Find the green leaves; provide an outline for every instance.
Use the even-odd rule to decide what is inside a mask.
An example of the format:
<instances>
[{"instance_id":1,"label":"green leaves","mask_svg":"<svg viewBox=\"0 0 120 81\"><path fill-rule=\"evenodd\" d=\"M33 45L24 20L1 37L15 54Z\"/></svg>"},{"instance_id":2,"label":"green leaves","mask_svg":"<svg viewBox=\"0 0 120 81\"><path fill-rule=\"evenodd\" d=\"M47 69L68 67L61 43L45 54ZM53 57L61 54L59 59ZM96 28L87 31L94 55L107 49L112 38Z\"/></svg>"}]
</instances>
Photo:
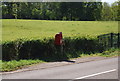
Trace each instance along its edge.
<instances>
[{"instance_id":1,"label":"green leaves","mask_svg":"<svg viewBox=\"0 0 120 81\"><path fill-rule=\"evenodd\" d=\"M31 2L26 2L18 3L8 2L10 3L5 2L2 6L3 6L3 18L12 18L29 19L34 19L51 20L86 20L84 21L93 20L98 20L98 14L100 18L101 8L102 4L98 4L102 2L66 2L68 3L64 2L59 2L55 3L51 2L47 3L48 2L38 2L40 3L36 2L35 3ZM97 4L97 8L96 6ZM96 8L96 12L95 10ZM98 12L100 13L97 13Z\"/></svg>"},{"instance_id":2,"label":"green leaves","mask_svg":"<svg viewBox=\"0 0 120 81\"><path fill-rule=\"evenodd\" d=\"M52 38L50 38L42 40L37 39L29 40L24 40L20 39L18 40L5 43L3 43L3 49L2 47L3 53L3 60L8 60L6 61L12 60L29 59L39 59L47 61L52 60L60 60L58 59L64 58L70 56L79 56L77 52L86 53L90 53L99 52L99 45L97 41L96 42L97 38L96 39L83 37L68 37L64 38L64 40L65 46L64 44L62 52L64 56L65 57L63 57L60 55L61 53L60 49L62 48L58 48L59 46L56 47L54 43L54 39Z\"/></svg>"}]
</instances>

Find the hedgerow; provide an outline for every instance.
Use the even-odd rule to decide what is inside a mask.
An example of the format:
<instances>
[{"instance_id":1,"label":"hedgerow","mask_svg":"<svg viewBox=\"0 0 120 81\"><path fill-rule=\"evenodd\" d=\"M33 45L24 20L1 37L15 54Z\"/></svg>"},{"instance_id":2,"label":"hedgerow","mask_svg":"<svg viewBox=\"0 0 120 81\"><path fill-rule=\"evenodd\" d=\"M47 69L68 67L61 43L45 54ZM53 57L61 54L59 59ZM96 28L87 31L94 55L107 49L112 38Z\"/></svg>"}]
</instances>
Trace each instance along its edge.
<instances>
[{"instance_id":1,"label":"hedgerow","mask_svg":"<svg viewBox=\"0 0 120 81\"><path fill-rule=\"evenodd\" d=\"M30 40L26 39L19 39L15 41L4 42L2 45L2 59L6 61L14 60L27 59L38 59L48 61L55 60L68 59L72 57L77 57L84 53L87 54L101 52L104 50L102 46L99 43L97 38L78 37L65 37L64 40L64 45L62 46L56 46L54 43L54 38L50 38L46 39L46 38L42 40L41 39L37 39L33 40L35 39Z\"/></svg>"}]
</instances>

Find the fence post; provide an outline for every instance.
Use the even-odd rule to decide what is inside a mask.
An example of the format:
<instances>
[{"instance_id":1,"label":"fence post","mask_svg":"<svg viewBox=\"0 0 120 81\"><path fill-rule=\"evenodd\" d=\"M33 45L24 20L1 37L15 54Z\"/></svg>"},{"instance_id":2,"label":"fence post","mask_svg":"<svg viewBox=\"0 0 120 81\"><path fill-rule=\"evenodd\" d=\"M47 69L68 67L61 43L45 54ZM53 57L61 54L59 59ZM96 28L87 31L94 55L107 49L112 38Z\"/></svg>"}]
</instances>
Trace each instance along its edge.
<instances>
[{"instance_id":1,"label":"fence post","mask_svg":"<svg viewBox=\"0 0 120 81\"><path fill-rule=\"evenodd\" d=\"M112 48L113 46L113 33L110 33L110 42Z\"/></svg>"},{"instance_id":2,"label":"fence post","mask_svg":"<svg viewBox=\"0 0 120 81\"><path fill-rule=\"evenodd\" d=\"M118 47L119 49L120 41L120 35L119 37L120 33L118 33L118 41L117 45L118 43Z\"/></svg>"}]
</instances>

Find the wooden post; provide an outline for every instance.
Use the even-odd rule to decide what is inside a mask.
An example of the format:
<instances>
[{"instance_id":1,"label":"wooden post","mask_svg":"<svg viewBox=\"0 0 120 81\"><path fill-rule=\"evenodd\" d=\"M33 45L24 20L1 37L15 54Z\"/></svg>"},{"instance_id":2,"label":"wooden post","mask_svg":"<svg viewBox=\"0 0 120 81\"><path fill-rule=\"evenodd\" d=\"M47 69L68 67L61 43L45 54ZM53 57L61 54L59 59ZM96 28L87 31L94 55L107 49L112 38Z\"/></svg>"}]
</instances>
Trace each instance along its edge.
<instances>
[{"instance_id":1,"label":"wooden post","mask_svg":"<svg viewBox=\"0 0 120 81\"><path fill-rule=\"evenodd\" d=\"M111 36L110 41L111 47L113 47L113 33L110 33L110 38Z\"/></svg>"},{"instance_id":2,"label":"wooden post","mask_svg":"<svg viewBox=\"0 0 120 81\"><path fill-rule=\"evenodd\" d=\"M118 41L117 45L118 43L118 49L120 46L119 47L120 44L120 33L118 33Z\"/></svg>"},{"instance_id":3,"label":"wooden post","mask_svg":"<svg viewBox=\"0 0 120 81\"><path fill-rule=\"evenodd\" d=\"M63 45L61 45L61 55L63 59Z\"/></svg>"}]
</instances>

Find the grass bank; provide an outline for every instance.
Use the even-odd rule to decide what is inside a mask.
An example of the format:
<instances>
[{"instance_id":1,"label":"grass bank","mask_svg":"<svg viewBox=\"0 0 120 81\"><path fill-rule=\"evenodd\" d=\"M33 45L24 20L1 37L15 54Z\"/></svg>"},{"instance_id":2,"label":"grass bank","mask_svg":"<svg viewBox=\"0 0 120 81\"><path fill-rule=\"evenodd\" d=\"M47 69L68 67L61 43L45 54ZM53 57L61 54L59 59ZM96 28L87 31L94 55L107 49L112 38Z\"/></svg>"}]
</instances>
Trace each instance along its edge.
<instances>
[{"instance_id":1,"label":"grass bank","mask_svg":"<svg viewBox=\"0 0 120 81\"><path fill-rule=\"evenodd\" d=\"M2 69L0 69L0 71L4 72L13 71L24 67L27 66L39 63L43 63L45 61L39 60L23 60L15 61L17 60L13 60L11 61L0 61L1 62L2 62Z\"/></svg>"},{"instance_id":2,"label":"grass bank","mask_svg":"<svg viewBox=\"0 0 120 81\"><path fill-rule=\"evenodd\" d=\"M101 53L96 53L95 55L100 56L106 57L110 57L119 56L120 52L120 49L116 49L112 48L111 49L104 51ZM94 56L94 54L92 55Z\"/></svg>"}]
</instances>

